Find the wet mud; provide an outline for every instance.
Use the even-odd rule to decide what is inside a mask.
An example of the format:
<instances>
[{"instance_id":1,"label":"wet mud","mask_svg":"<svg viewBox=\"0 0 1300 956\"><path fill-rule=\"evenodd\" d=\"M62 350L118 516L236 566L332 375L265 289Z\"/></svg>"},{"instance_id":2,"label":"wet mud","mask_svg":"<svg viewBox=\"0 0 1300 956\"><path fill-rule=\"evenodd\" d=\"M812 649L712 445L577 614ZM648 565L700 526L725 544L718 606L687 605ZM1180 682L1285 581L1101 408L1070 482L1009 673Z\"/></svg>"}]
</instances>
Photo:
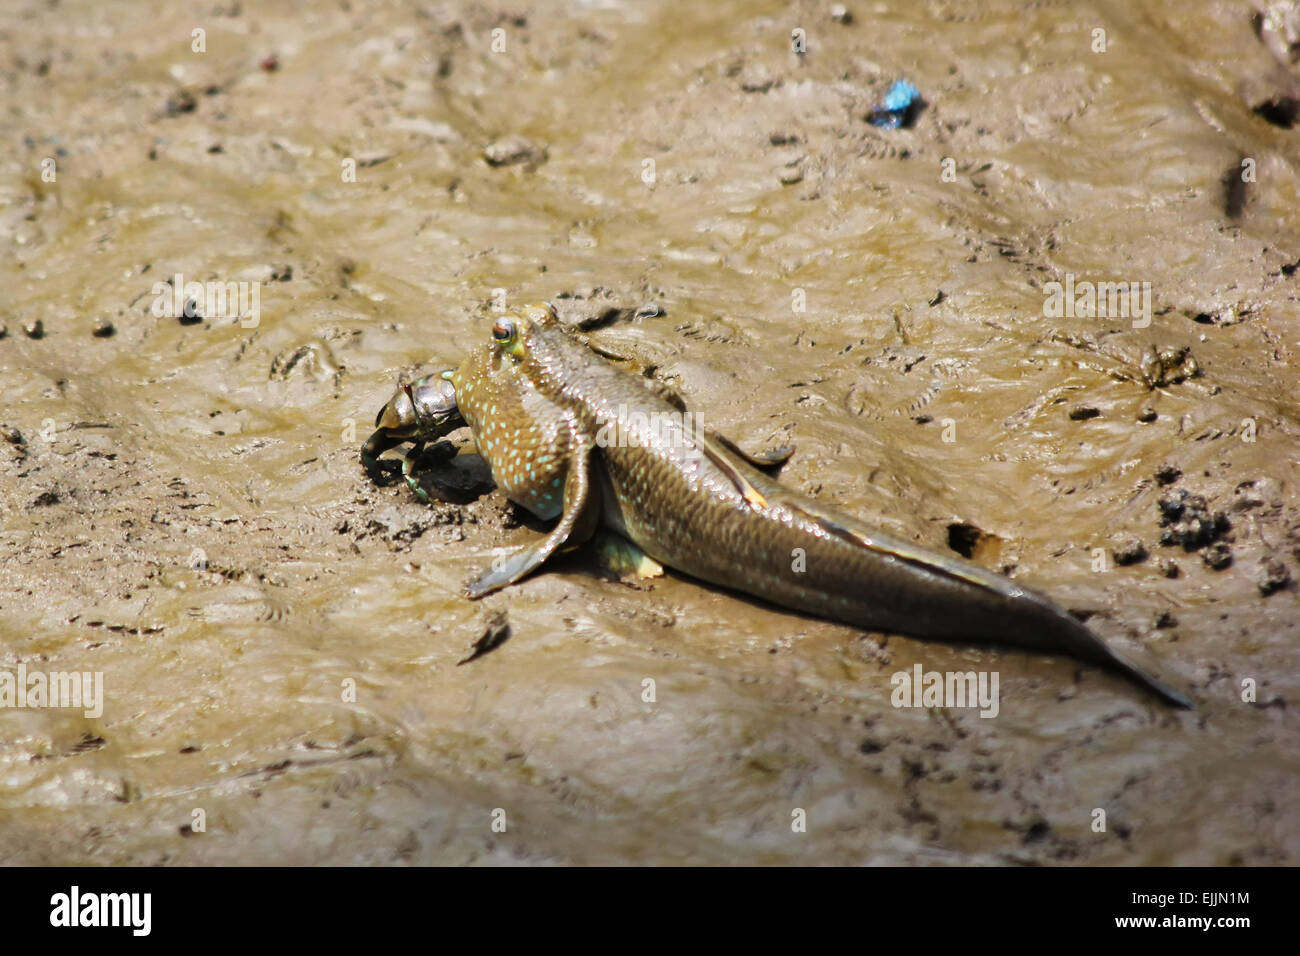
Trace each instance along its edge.
<instances>
[{"instance_id":1,"label":"wet mud","mask_svg":"<svg viewBox=\"0 0 1300 956\"><path fill-rule=\"evenodd\" d=\"M103 710L0 706L0 863L65 864L568 863L1291 864L1300 852L1298 693L1300 217L1294 18L1283 3L848 4L849 18L820 3L370 4L12 4L0 13L0 246L0 671L101 673ZM392 473L366 475L357 452L397 381L458 364L500 306L547 299L609 353L629 355L682 396L704 424L752 450L795 445L781 481L888 531L999 570L1050 595L1119 647L1142 647L1183 679L1198 709L1173 711L1117 677L1066 659L873 634L775 609L676 575L628 580L581 551L477 604L461 597L463 581L546 527L499 496L465 436L424 460L425 505ZM892 706L892 675L922 670L997 672L1000 710ZM897 130L867 122L897 77L914 82L925 103ZM257 313L181 301L188 281L257 288ZM1134 282L1130 314L1103 314L1056 291Z\"/></svg>"}]
</instances>

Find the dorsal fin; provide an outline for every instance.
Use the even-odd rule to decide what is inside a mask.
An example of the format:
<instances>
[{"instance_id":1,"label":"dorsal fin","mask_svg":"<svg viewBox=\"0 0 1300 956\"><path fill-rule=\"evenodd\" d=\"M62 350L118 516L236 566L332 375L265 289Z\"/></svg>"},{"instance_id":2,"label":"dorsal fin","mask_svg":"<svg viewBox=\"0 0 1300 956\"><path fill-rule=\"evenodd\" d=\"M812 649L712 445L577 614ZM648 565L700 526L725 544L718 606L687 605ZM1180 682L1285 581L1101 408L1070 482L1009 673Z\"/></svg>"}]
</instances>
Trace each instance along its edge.
<instances>
[{"instance_id":1,"label":"dorsal fin","mask_svg":"<svg viewBox=\"0 0 1300 956\"><path fill-rule=\"evenodd\" d=\"M702 451L731 481L754 510L765 511L775 502L839 538L861 547L894 557L909 564L989 590L1012 599L1026 596L1027 592L1009 579L959 559L949 559L925 548L867 528L851 518L823 508L813 501L794 494L756 472L751 476L746 474L742 456L726 446L710 433L694 436Z\"/></svg>"}]
</instances>

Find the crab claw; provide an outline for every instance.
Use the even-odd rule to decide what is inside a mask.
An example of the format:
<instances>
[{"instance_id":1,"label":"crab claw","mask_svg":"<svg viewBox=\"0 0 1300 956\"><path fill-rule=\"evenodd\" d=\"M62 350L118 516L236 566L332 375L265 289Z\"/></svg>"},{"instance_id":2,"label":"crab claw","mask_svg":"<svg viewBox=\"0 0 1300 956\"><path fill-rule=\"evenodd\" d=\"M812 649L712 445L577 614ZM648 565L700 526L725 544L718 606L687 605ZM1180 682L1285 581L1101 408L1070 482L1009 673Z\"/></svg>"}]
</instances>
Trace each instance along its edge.
<instances>
[{"instance_id":1,"label":"crab claw","mask_svg":"<svg viewBox=\"0 0 1300 956\"><path fill-rule=\"evenodd\" d=\"M378 455L406 441L413 441L418 445L439 440L465 423L457 404L454 385L444 374L422 377L414 382L401 385L376 416L376 431L364 442L360 453L363 466L370 472L376 472Z\"/></svg>"}]
</instances>

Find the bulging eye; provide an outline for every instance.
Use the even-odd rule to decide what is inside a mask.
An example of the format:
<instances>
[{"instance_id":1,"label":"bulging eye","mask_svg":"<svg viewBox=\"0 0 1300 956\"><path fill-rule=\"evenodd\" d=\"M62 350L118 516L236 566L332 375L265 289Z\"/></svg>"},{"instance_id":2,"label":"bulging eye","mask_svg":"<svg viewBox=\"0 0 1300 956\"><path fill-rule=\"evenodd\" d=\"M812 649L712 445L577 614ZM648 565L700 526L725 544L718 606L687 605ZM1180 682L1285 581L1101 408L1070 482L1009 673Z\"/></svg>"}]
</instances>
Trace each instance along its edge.
<instances>
[{"instance_id":1,"label":"bulging eye","mask_svg":"<svg viewBox=\"0 0 1300 956\"><path fill-rule=\"evenodd\" d=\"M508 343L515 337L516 331L514 323L507 319L499 319L493 327L492 332L493 338L497 341L503 343Z\"/></svg>"}]
</instances>

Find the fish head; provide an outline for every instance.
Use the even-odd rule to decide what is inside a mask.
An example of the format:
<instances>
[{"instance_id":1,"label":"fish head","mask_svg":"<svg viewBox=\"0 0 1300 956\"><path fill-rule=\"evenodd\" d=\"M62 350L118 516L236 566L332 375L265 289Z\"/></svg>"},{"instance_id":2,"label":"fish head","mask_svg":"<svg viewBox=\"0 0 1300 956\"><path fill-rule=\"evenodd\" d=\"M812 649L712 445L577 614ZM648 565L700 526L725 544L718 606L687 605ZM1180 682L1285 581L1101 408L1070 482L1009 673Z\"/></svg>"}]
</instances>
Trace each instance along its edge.
<instances>
[{"instance_id":1,"label":"fish head","mask_svg":"<svg viewBox=\"0 0 1300 956\"><path fill-rule=\"evenodd\" d=\"M554 307L547 303L539 305L526 305L497 317L492 327L490 338L473 349L451 379L460 398L461 407L471 426L491 415L502 415L504 408L519 405L523 392L534 389L544 376L538 374L537 359L543 337L567 335L559 325Z\"/></svg>"},{"instance_id":2,"label":"fish head","mask_svg":"<svg viewBox=\"0 0 1300 956\"><path fill-rule=\"evenodd\" d=\"M491 468L494 479L505 495L543 518L555 517L562 505L563 481L568 459L569 420L563 406L552 399L542 385L546 378L535 354L548 334L568 338L549 305L528 305L497 317L489 338L471 351L452 377L461 413L473 432L476 448Z\"/></svg>"}]
</instances>

